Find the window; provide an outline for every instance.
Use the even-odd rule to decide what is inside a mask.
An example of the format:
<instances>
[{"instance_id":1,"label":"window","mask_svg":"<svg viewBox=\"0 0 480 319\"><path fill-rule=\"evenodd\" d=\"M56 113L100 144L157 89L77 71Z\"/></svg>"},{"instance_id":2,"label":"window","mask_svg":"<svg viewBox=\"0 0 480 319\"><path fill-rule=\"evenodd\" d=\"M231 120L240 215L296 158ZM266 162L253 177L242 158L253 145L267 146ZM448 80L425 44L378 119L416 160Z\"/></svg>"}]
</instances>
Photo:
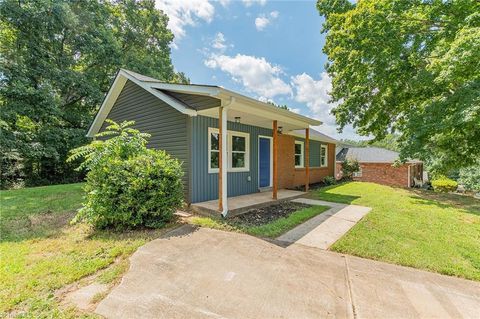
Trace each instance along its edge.
<instances>
[{"instance_id":1,"label":"window","mask_svg":"<svg viewBox=\"0 0 480 319\"><path fill-rule=\"evenodd\" d=\"M323 167L327 167L328 165L328 149L327 145L323 145L323 143L320 147L320 166Z\"/></svg>"},{"instance_id":2,"label":"window","mask_svg":"<svg viewBox=\"0 0 480 319\"><path fill-rule=\"evenodd\" d=\"M294 149L295 155L295 167L298 168L304 167L304 142L300 141L295 141L295 151Z\"/></svg>"},{"instance_id":3,"label":"window","mask_svg":"<svg viewBox=\"0 0 480 319\"><path fill-rule=\"evenodd\" d=\"M362 177L362 171L361 166L357 172L353 172L352 176L355 177Z\"/></svg>"},{"instance_id":4,"label":"window","mask_svg":"<svg viewBox=\"0 0 480 319\"><path fill-rule=\"evenodd\" d=\"M227 131L227 170L230 172L236 172L249 171L249 134L247 133L232 131ZM208 133L209 131L209 173L217 173L219 166L219 146L220 142L218 129L214 128L209 128Z\"/></svg>"},{"instance_id":5,"label":"window","mask_svg":"<svg viewBox=\"0 0 480 319\"><path fill-rule=\"evenodd\" d=\"M236 135L232 132L230 135L231 145L232 146L231 151L231 163L230 168L234 169L241 168L245 168L246 166L246 137L241 135Z\"/></svg>"},{"instance_id":6,"label":"window","mask_svg":"<svg viewBox=\"0 0 480 319\"><path fill-rule=\"evenodd\" d=\"M218 131L216 132L210 132L209 135L210 140L209 140L210 168L211 169L217 169L218 171L219 165L219 143L220 143L219 139L219 135Z\"/></svg>"}]
</instances>

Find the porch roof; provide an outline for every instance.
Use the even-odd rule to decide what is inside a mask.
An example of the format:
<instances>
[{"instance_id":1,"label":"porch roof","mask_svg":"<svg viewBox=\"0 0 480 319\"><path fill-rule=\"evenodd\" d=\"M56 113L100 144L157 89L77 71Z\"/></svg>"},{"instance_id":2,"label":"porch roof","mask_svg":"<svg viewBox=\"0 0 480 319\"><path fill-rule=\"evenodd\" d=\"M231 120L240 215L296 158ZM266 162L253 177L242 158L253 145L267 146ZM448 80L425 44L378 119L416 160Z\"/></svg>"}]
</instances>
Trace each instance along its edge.
<instances>
[{"instance_id":1,"label":"porch roof","mask_svg":"<svg viewBox=\"0 0 480 319\"><path fill-rule=\"evenodd\" d=\"M87 135L91 137L97 133L123 88L127 80L133 82L180 112L190 116L202 115L218 118L218 106L228 107L228 121L239 121L243 123L271 129L273 120L277 120L278 124L285 132L321 125L322 122L275 106L229 90L219 86L190 84L176 84L168 83L124 69L120 69L92 125ZM190 103L191 99L183 99L178 96L182 94L188 95L198 99L203 99L201 104Z\"/></svg>"}]
</instances>

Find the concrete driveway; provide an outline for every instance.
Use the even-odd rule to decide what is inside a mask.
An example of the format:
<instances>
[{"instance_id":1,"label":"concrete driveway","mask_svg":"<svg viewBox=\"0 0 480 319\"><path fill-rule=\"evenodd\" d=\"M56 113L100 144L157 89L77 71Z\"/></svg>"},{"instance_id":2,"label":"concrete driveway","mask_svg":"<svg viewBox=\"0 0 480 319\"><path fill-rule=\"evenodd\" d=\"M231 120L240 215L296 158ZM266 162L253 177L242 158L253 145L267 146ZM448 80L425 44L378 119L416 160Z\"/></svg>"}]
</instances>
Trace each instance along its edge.
<instances>
[{"instance_id":1,"label":"concrete driveway","mask_svg":"<svg viewBox=\"0 0 480 319\"><path fill-rule=\"evenodd\" d=\"M121 283L98 305L96 312L108 318L323 318L327 317L350 318L480 318L480 283L344 255L296 244L291 245L286 248L251 236L202 228L196 229L189 226L182 226L164 238L155 240L140 248L131 258L131 266Z\"/></svg>"}]
</instances>

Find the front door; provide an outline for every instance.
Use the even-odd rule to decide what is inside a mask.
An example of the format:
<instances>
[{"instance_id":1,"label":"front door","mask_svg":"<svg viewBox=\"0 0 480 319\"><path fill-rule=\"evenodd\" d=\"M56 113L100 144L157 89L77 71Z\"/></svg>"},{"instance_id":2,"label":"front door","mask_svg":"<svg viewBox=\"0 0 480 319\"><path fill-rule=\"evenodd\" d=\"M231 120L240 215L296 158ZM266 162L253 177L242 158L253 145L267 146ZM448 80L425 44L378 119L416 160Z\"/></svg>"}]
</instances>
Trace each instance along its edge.
<instances>
[{"instance_id":1,"label":"front door","mask_svg":"<svg viewBox=\"0 0 480 319\"><path fill-rule=\"evenodd\" d=\"M260 137L259 140L259 188L267 187L271 187L271 139L266 137Z\"/></svg>"}]
</instances>

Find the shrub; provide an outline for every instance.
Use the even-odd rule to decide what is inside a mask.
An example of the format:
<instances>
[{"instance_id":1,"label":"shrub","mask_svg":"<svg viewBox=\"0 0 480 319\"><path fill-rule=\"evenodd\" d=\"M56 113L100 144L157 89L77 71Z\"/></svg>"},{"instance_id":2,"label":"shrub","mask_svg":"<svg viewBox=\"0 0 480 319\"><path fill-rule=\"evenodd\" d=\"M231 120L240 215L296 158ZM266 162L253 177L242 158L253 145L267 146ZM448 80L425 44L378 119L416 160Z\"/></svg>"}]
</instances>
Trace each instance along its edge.
<instances>
[{"instance_id":1,"label":"shrub","mask_svg":"<svg viewBox=\"0 0 480 319\"><path fill-rule=\"evenodd\" d=\"M121 229L143 226L155 228L160 227L172 219L175 209L182 204L183 190L181 179L183 174L180 163L163 151L146 148L148 135L130 128L133 122L124 122L120 124L110 121L111 125L107 127L106 131L97 135L100 139L106 136L113 136L105 141L99 140L94 141L88 145L73 150L70 161L80 158L84 159L80 167L88 170L85 189L86 193L86 199L75 220L83 220L99 228L111 227Z\"/></svg>"},{"instance_id":2,"label":"shrub","mask_svg":"<svg viewBox=\"0 0 480 319\"><path fill-rule=\"evenodd\" d=\"M457 189L458 183L455 181L444 176L441 176L436 179L435 179L431 182L432 186L436 192L447 192L454 191Z\"/></svg>"},{"instance_id":3,"label":"shrub","mask_svg":"<svg viewBox=\"0 0 480 319\"><path fill-rule=\"evenodd\" d=\"M476 165L465 168L460 169L459 174L459 181L469 190L476 191L480 191L480 163L479 161Z\"/></svg>"},{"instance_id":4,"label":"shrub","mask_svg":"<svg viewBox=\"0 0 480 319\"><path fill-rule=\"evenodd\" d=\"M343 162L342 163L342 168L343 178L346 179L350 180L353 178L353 174L354 172L358 172L360 169L360 165L358 161L357 160L347 159Z\"/></svg>"},{"instance_id":5,"label":"shrub","mask_svg":"<svg viewBox=\"0 0 480 319\"><path fill-rule=\"evenodd\" d=\"M327 176L323 178L323 183L326 185L332 185L336 184L336 180L335 177L331 176Z\"/></svg>"}]
</instances>

